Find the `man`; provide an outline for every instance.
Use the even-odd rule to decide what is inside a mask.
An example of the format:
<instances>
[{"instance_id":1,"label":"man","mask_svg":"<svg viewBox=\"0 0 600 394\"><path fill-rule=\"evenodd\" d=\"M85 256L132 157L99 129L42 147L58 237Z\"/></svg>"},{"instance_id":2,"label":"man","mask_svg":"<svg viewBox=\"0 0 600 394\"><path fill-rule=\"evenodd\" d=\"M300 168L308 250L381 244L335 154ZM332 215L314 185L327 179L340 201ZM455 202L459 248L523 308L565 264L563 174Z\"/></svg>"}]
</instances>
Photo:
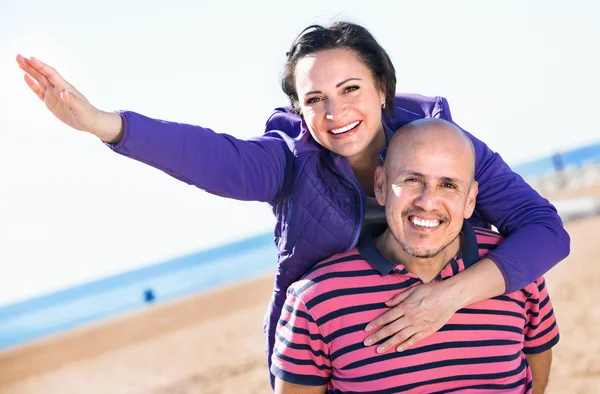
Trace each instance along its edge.
<instances>
[{"instance_id":1,"label":"man","mask_svg":"<svg viewBox=\"0 0 600 394\"><path fill-rule=\"evenodd\" d=\"M355 249L318 264L290 288L277 331L277 340L271 371L277 377L275 391L279 394L361 392L393 393L398 392L425 393L457 391L543 393L547 383L551 361L551 349L559 340L558 329L543 278L514 293L477 303L458 311L440 331L401 352L378 353L375 347L365 347L365 325L388 308L384 303L400 291L409 289L417 284L443 280L469 267L503 241L500 235L486 229L473 228L466 220L473 214L478 187L474 179L475 157L472 143L455 125L439 119L427 119L411 123L396 132L389 145L384 166L377 169L375 177L375 195L378 203L384 206L388 228L378 235L369 230L364 233Z\"/></svg>"}]
</instances>

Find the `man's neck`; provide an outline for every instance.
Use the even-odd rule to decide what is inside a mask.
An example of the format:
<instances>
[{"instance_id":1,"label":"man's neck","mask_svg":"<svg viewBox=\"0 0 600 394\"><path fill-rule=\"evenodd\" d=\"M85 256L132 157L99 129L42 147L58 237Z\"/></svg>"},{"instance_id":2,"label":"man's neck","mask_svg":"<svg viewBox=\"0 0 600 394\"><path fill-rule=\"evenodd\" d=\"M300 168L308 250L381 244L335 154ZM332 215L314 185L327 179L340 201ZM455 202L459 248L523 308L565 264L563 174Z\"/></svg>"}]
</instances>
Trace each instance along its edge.
<instances>
[{"instance_id":1,"label":"man's neck","mask_svg":"<svg viewBox=\"0 0 600 394\"><path fill-rule=\"evenodd\" d=\"M375 245L382 255L392 263L396 265L402 264L412 274L420 278L423 282L428 283L432 281L455 256L459 253L462 243L462 237L459 235L447 246L437 254L430 258L420 258L409 255L399 244L391 232L388 228L379 236L374 240Z\"/></svg>"}]
</instances>

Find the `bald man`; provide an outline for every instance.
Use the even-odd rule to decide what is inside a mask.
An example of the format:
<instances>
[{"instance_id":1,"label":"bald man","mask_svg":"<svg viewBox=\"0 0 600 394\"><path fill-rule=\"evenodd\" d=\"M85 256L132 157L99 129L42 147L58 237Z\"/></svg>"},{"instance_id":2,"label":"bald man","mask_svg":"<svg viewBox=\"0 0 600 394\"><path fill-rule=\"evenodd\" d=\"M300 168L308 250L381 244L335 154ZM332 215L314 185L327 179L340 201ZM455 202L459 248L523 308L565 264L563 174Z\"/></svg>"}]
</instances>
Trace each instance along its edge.
<instances>
[{"instance_id":1,"label":"bald man","mask_svg":"<svg viewBox=\"0 0 600 394\"><path fill-rule=\"evenodd\" d=\"M396 132L388 147L385 164L377 169L374 183L377 202L384 207L388 227L384 230L366 229L355 249L320 262L300 280L290 287L277 331L277 338L271 371L276 377L275 393L294 393L313 394L351 392L376 392L380 393L457 391L543 393L547 383L551 359L551 349L559 340L558 329L543 278L516 292L474 304L457 312L442 329L407 350L387 352L379 346L365 346L365 326L388 308L385 302L403 290L409 292L420 284L445 280L472 265L503 241L501 235L486 229L474 228L466 221L474 211L478 187L474 179L475 155L470 139L455 125L439 119L425 119L408 124Z\"/></svg>"}]
</instances>

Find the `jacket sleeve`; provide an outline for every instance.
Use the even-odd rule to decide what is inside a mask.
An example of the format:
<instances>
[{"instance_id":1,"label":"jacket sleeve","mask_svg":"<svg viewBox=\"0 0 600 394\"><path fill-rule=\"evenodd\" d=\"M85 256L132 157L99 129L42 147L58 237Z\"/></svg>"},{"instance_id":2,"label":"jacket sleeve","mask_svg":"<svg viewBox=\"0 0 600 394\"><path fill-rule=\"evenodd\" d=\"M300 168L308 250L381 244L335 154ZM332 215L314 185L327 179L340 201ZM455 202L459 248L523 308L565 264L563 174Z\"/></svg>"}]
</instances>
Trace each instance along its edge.
<instances>
[{"instance_id":1,"label":"jacket sleeve","mask_svg":"<svg viewBox=\"0 0 600 394\"><path fill-rule=\"evenodd\" d=\"M281 194L292 170L294 159L284 133L273 131L249 140L240 140L226 134L220 134L203 127L152 119L130 111L120 111L123 122L123 138L116 144L105 144L116 152L159 169L172 176L191 185L196 186L212 194L239 200L271 202Z\"/></svg>"},{"instance_id":2,"label":"jacket sleeve","mask_svg":"<svg viewBox=\"0 0 600 394\"><path fill-rule=\"evenodd\" d=\"M475 177L479 184L476 209L487 221L497 227L499 231L507 236L504 242L488 254L488 258L495 262L503 274L506 284L506 292L510 293L518 290L533 282L566 257L570 251L570 239L554 206L541 196L504 162L500 156L488 148L486 144L467 132L474 145L476 153L476 166ZM438 98L438 102L432 116L439 117L451 121L451 114L446 99Z\"/></svg>"}]
</instances>

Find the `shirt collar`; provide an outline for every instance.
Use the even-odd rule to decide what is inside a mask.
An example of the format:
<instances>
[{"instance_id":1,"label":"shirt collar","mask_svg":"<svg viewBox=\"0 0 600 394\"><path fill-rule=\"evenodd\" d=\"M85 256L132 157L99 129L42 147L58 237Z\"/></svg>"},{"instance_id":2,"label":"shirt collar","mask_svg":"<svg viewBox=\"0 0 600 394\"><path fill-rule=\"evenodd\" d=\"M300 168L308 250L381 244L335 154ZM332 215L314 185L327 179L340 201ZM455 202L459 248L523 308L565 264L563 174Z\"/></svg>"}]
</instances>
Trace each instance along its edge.
<instances>
[{"instance_id":1,"label":"shirt collar","mask_svg":"<svg viewBox=\"0 0 600 394\"><path fill-rule=\"evenodd\" d=\"M371 227L366 228L357 245L359 253L373 268L383 275L389 275L397 266L384 257L374 244L374 236L381 232L380 225L379 228ZM479 260L479 247L477 241L476 235L472 227L465 219L461 231L463 235L463 244L459 254L462 258L465 268L469 267Z\"/></svg>"}]
</instances>

